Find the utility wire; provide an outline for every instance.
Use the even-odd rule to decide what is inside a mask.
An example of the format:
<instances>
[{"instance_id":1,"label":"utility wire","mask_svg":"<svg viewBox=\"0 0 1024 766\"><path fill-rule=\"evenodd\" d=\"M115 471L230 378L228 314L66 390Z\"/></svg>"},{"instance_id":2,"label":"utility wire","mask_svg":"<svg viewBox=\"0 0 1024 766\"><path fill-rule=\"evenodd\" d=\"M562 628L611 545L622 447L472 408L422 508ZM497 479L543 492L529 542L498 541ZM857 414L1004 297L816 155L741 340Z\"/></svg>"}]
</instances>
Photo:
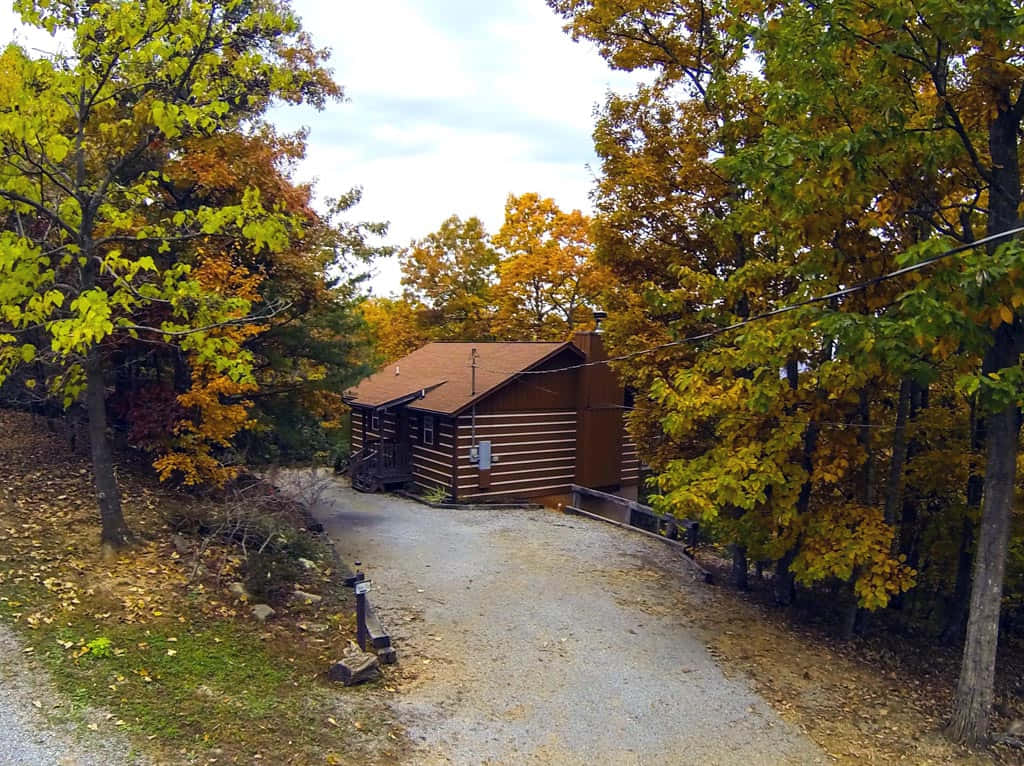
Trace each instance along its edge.
<instances>
[{"instance_id":1,"label":"utility wire","mask_svg":"<svg viewBox=\"0 0 1024 766\"><path fill-rule=\"evenodd\" d=\"M921 270L933 264L976 247L1024 232L1024 226L1019 226L954 247L928 259L827 294L806 299L789 305L764 312L732 324L702 333L607 359L583 363L545 370L527 370L511 371L485 370L492 373L508 375L538 375L556 373L632 359L666 349L703 341L759 321L791 312L809 305L825 302L859 292L880 283ZM477 365L478 370L484 369Z\"/></svg>"}]
</instances>

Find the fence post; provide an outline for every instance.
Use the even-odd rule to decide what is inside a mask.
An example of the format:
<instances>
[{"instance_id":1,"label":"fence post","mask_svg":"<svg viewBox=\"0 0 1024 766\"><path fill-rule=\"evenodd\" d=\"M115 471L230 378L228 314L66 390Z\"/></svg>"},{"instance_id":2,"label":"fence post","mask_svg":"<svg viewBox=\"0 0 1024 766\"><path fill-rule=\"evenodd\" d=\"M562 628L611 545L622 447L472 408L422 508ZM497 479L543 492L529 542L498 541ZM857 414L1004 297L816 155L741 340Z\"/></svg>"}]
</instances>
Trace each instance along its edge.
<instances>
[{"instance_id":1,"label":"fence post","mask_svg":"<svg viewBox=\"0 0 1024 766\"><path fill-rule=\"evenodd\" d=\"M365 574L358 568L355 575L351 578L355 593L356 601L357 643L362 650L366 652L366 644L368 637L368 632L366 622L367 605L366 600L366 594L369 588L369 584L365 580ZM359 567L361 563L357 561L355 566Z\"/></svg>"}]
</instances>

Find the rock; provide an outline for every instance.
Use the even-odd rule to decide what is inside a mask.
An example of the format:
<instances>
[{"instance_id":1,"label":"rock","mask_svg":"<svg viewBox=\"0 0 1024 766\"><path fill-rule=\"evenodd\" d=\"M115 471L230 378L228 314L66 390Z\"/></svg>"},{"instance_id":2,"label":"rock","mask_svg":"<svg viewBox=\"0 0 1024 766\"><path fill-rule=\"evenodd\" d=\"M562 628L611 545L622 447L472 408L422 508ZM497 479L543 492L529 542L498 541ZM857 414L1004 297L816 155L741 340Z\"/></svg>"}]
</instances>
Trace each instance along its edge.
<instances>
[{"instance_id":1,"label":"rock","mask_svg":"<svg viewBox=\"0 0 1024 766\"><path fill-rule=\"evenodd\" d=\"M171 542L179 554L179 555L184 556L191 552L192 547L186 539L181 534L174 534L171 538Z\"/></svg>"},{"instance_id":2,"label":"rock","mask_svg":"<svg viewBox=\"0 0 1024 766\"><path fill-rule=\"evenodd\" d=\"M322 598L320 595L308 593L297 589L292 594L292 600L307 604L316 604L321 602Z\"/></svg>"},{"instance_id":3,"label":"rock","mask_svg":"<svg viewBox=\"0 0 1024 766\"><path fill-rule=\"evenodd\" d=\"M298 561L301 566L308 571L314 571L318 570L317 565L312 561L308 559L299 557Z\"/></svg>"},{"instance_id":4,"label":"rock","mask_svg":"<svg viewBox=\"0 0 1024 766\"><path fill-rule=\"evenodd\" d=\"M360 651L347 655L329 669L328 676L330 680L341 682L346 686L350 686L377 679L380 674L378 658L374 655Z\"/></svg>"},{"instance_id":5,"label":"rock","mask_svg":"<svg viewBox=\"0 0 1024 766\"><path fill-rule=\"evenodd\" d=\"M214 691L207 685L203 684L195 688L196 695L209 698L213 698L215 695Z\"/></svg>"},{"instance_id":6,"label":"rock","mask_svg":"<svg viewBox=\"0 0 1024 766\"><path fill-rule=\"evenodd\" d=\"M256 619L262 622L276 614L276 611L267 604L255 604L252 608L252 613Z\"/></svg>"},{"instance_id":7,"label":"rock","mask_svg":"<svg viewBox=\"0 0 1024 766\"><path fill-rule=\"evenodd\" d=\"M242 598L248 600L250 595L242 582L234 582L229 585L229 591L239 598Z\"/></svg>"}]
</instances>

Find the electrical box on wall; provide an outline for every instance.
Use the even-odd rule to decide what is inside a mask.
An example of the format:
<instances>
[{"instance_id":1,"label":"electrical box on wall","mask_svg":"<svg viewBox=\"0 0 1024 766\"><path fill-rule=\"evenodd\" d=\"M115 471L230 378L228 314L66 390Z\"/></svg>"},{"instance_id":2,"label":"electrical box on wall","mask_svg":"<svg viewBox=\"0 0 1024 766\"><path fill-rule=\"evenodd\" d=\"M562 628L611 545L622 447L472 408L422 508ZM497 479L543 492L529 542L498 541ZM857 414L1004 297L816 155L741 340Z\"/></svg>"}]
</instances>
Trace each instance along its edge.
<instances>
[{"instance_id":1,"label":"electrical box on wall","mask_svg":"<svg viewBox=\"0 0 1024 766\"><path fill-rule=\"evenodd\" d=\"M491 452L491 441L480 441L477 446L478 454L478 466L480 470L490 470L492 461Z\"/></svg>"}]
</instances>

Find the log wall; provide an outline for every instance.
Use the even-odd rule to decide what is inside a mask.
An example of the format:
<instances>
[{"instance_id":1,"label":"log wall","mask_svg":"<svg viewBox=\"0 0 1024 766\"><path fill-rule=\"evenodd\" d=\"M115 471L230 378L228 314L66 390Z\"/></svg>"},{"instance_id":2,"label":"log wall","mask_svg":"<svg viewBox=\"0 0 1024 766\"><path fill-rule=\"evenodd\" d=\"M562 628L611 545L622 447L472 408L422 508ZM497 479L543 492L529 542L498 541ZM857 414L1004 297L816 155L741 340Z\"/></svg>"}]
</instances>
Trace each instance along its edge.
<instances>
[{"instance_id":1,"label":"log wall","mask_svg":"<svg viewBox=\"0 0 1024 766\"><path fill-rule=\"evenodd\" d=\"M491 441L492 466L486 488L480 486L480 470L470 460L470 448L473 443L473 415L464 415L458 418L457 499L462 500L539 497L566 493L575 476L577 415L575 410L567 410L485 413L476 415L476 441Z\"/></svg>"}]
</instances>

